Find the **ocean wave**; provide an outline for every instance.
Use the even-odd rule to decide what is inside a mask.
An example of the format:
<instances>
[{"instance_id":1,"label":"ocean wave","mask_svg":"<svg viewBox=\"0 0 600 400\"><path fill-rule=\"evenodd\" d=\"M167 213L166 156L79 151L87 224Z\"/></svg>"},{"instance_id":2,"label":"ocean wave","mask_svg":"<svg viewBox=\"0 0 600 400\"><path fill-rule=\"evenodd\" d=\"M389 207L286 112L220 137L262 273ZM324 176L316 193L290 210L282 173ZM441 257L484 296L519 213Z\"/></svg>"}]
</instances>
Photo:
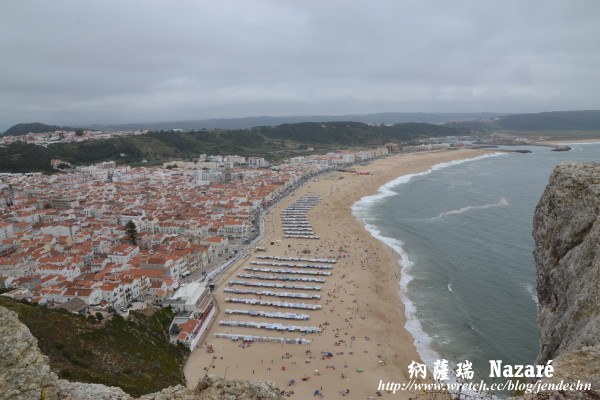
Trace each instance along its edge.
<instances>
[{"instance_id":1,"label":"ocean wave","mask_svg":"<svg viewBox=\"0 0 600 400\"><path fill-rule=\"evenodd\" d=\"M423 330L415 304L408 298L408 286L413 278L410 272L414 264L409 258L403 247L403 243L399 240L381 235L380 231L371 225L365 223L365 229L375 238L384 243L395 251L399 255L400 277L400 293L405 309L406 322L405 327L413 337L413 343L422 359L432 371L435 361L440 359L440 356L433 348L434 339Z\"/></svg>"},{"instance_id":2,"label":"ocean wave","mask_svg":"<svg viewBox=\"0 0 600 400\"><path fill-rule=\"evenodd\" d=\"M354 215L359 218L364 218L367 211L373 204L387 197L398 195L398 193L392 190L392 188L408 182L415 177L426 175L444 168L469 162L491 157L500 156L508 153L498 153L486 154L471 158L451 161L434 165L427 170L418 173L403 175L396 178L386 183L379 188L377 194L363 197L353 204L351 208Z\"/></svg>"},{"instance_id":3,"label":"ocean wave","mask_svg":"<svg viewBox=\"0 0 600 400\"><path fill-rule=\"evenodd\" d=\"M476 160L503 155L508 153L492 153L466 159L458 160L437 164L425 171L419 173L404 175L390 181L380 187L377 194L363 197L352 205L351 209L354 216L364 224L366 230L375 238L381 241L391 248L399 255L400 275L400 295L405 308L406 323L405 327L413 337L414 344L421 358L432 371L436 360L440 359L440 355L433 349L434 340L423 330L416 306L408 296L408 285L414 279L410 272L414 265L403 248L403 244L400 240L384 236L381 232L368 222L369 217L368 212L371 207L382 199L399 194L391 189L408 182L415 177L426 175L438 170Z\"/></svg>"},{"instance_id":4,"label":"ocean wave","mask_svg":"<svg viewBox=\"0 0 600 400\"><path fill-rule=\"evenodd\" d=\"M536 304L536 305L540 303L538 303L537 293L536 289L532 286L534 285L527 284L526 283L525 288L529 294L530 294L532 299Z\"/></svg>"},{"instance_id":5,"label":"ocean wave","mask_svg":"<svg viewBox=\"0 0 600 400\"><path fill-rule=\"evenodd\" d=\"M444 212L440 214L436 217L425 219L427 221L437 221L441 220L445 217L450 215L461 214L473 210L485 209L490 208L508 206L509 204L507 199L503 197L497 203L481 205L482 206L468 206L458 209Z\"/></svg>"}]
</instances>

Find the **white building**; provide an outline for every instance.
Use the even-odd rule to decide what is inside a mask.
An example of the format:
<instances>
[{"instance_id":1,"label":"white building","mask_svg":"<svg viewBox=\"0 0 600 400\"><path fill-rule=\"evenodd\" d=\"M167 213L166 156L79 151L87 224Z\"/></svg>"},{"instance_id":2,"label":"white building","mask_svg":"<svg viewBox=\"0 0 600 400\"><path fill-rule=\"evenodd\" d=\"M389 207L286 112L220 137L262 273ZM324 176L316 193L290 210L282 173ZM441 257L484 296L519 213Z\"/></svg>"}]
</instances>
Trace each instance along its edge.
<instances>
[{"instance_id":1,"label":"white building","mask_svg":"<svg viewBox=\"0 0 600 400\"><path fill-rule=\"evenodd\" d=\"M208 301L212 299L208 289L206 286L206 282L192 282L187 284L183 284L173 295L163 302L163 307L171 306L176 313L181 313L186 314L202 312L207 305Z\"/></svg>"}]
</instances>

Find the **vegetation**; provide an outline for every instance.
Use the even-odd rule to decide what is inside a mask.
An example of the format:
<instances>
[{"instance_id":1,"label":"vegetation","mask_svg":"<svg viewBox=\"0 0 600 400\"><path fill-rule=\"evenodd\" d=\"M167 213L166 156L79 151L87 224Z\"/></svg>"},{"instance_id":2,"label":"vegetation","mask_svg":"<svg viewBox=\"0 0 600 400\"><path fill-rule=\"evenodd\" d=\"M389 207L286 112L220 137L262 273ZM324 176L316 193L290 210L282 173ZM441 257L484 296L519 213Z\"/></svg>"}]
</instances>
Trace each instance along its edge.
<instances>
[{"instance_id":1,"label":"vegetation","mask_svg":"<svg viewBox=\"0 0 600 400\"><path fill-rule=\"evenodd\" d=\"M17 136L24 135L30 133L36 133L53 132L59 130L73 130L72 128L53 125L48 125L41 123L34 122L36 123L21 123L13 126L4 132L4 136Z\"/></svg>"},{"instance_id":2,"label":"vegetation","mask_svg":"<svg viewBox=\"0 0 600 400\"><path fill-rule=\"evenodd\" d=\"M0 172L21 172L40 171L51 172L50 159L56 158L78 165L114 160L120 164L141 165L153 165L172 160L191 160L201 154L233 154L264 157L276 161L289 157L320 153L353 147L371 147L380 146L388 142L417 143L426 137L471 134L486 135L496 131L531 137L550 137L558 139L600 138L600 111L575 111L501 116L489 119L449 123L442 125L422 123L403 123L392 125L365 124L358 122L305 122L272 126L262 126L244 130L154 131L144 135L123 137L105 140L52 144L46 148L18 143L0 147ZM14 133L19 126L32 124L20 124L8 130Z\"/></svg>"},{"instance_id":3,"label":"vegetation","mask_svg":"<svg viewBox=\"0 0 600 400\"><path fill-rule=\"evenodd\" d=\"M183 366L189 351L182 345L174 346L168 342L167 329L174 315L167 309L160 309L149 316L142 313L130 311L130 320L126 320L117 314L101 322L94 316L85 317L62 310L52 310L44 306L37 306L0 297L0 305L16 312L21 320L38 340L39 348L49 357L51 367L60 377L74 381L89 382L121 387L126 392L135 396L158 391L166 387L184 383Z\"/></svg>"},{"instance_id":4,"label":"vegetation","mask_svg":"<svg viewBox=\"0 0 600 400\"><path fill-rule=\"evenodd\" d=\"M135 245L137 245L138 233L137 228L135 224L131 219L125 226L126 230L126 235L130 244Z\"/></svg>"},{"instance_id":5,"label":"vegetation","mask_svg":"<svg viewBox=\"0 0 600 400\"><path fill-rule=\"evenodd\" d=\"M549 136L574 139L585 138L598 138L600 130L600 111L562 111L560 112L550 112L526 114L519 114L502 116L489 119L473 121L455 122L447 124L458 129L478 131L479 132L488 132L501 131L526 136Z\"/></svg>"},{"instance_id":6,"label":"vegetation","mask_svg":"<svg viewBox=\"0 0 600 400\"><path fill-rule=\"evenodd\" d=\"M50 150L41 146L30 144L16 143L6 146L0 146L0 172L30 172L34 171L45 172L52 172L53 170L50 162L53 157Z\"/></svg>"},{"instance_id":7,"label":"vegetation","mask_svg":"<svg viewBox=\"0 0 600 400\"><path fill-rule=\"evenodd\" d=\"M38 146L15 143L0 148L0 157L4 152L9 158L1 157L0 172L12 172L53 171L49 160L57 158L79 166L108 160L114 160L122 164L135 164L146 160L151 165L175 159L192 159L201 154L232 154L264 157L275 161L292 156L327 152L336 149L357 146L373 147L382 145L389 141L412 140L431 136L455 134L460 133L460 129L428 124L401 124L393 126L375 126L351 122L335 122L331 123L311 123L287 124L275 127L262 127L246 130L200 131L178 132L169 131L151 132L145 135L122 137L104 140L52 144L46 148Z\"/></svg>"}]
</instances>

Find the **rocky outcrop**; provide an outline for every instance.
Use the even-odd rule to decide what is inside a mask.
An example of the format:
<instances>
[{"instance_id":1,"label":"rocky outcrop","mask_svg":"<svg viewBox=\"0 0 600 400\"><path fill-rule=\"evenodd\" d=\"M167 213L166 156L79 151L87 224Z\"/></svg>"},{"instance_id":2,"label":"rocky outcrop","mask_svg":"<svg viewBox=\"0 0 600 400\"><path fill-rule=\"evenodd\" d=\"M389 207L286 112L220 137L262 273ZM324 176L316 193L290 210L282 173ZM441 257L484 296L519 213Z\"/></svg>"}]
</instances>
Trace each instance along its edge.
<instances>
[{"instance_id":1,"label":"rocky outcrop","mask_svg":"<svg viewBox=\"0 0 600 400\"><path fill-rule=\"evenodd\" d=\"M228 380L218 377L208 376L199 382L198 386L194 389L187 389L182 386L178 386L174 388L168 388L158 393L149 394L141 397L139 400L242 400L278 400L283 399L276 384L270 382L258 381Z\"/></svg>"},{"instance_id":2,"label":"rocky outcrop","mask_svg":"<svg viewBox=\"0 0 600 400\"><path fill-rule=\"evenodd\" d=\"M592 391L579 391L548 392L525 397L534 399L600 399L600 164L567 162L559 165L554 169L547 186L536 208L533 223L533 237L535 241L534 256L537 268L538 322L540 333L540 352L536 361L539 365L553 359L555 374L545 382L573 382L580 381L592 384Z\"/></svg>"},{"instance_id":3,"label":"rocky outcrop","mask_svg":"<svg viewBox=\"0 0 600 400\"><path fill-rule=\"evenodd\" d=\"M541 350L537 362L542 363L568 352L600 344L600 165L595 163L568 163L561 164L554 169L547 186L536 208L533 224L533 237L535 241L534 255L537 268L538 317Z\"/></svg>"},{"instance_id":4,"label":"rocky outcrop","mask_svg":"<svg viewBox=\"0 0 600 400\"><path fill-rule=\"evenodd\" d=\"M30 333L28 328L18 320L17 314L0 306L0 399L37 399L50 397L55 390L51 373L47 357L42 354L37 345L37 341Z\"/></svg>"},{"instance_id":5,"label":"rocky outcrop","mask_svg":"<svg viewBox=\"0 0 600 400\"><path fill-rule=\"evenodd\" d=\"M71 382L58 378L50 369L48 358L41 353L36 340L31 334L28 328L18 320L17 314L0 306L0 400L57 400L61 399L78 400L133 400L133 398L119 388L87 383ZM221 378L209 376L200 381L196 388L192 389L181 386L170 387L159 392L142 396L139 400L282 400L280 391L275 383L259 381L225 380Z\"/></svg>"}]
</instances>

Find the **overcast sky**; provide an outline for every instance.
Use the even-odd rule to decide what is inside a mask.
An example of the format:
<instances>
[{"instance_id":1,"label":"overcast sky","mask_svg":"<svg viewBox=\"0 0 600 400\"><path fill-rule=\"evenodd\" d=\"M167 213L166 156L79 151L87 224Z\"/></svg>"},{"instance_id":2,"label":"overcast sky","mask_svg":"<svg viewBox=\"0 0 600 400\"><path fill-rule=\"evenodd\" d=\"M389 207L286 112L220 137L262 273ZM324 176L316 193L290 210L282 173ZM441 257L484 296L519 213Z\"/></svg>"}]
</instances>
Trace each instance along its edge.
<instances>
[{"instance_id":1,"label":"overcast sky","mask_svg":"<svg viewBox=\"0 0 600 400\"><path fill-rule=\"evenodd\" d=\"M41 122L61 124L81 122L132 122L270 115L343 114L381 112L528 112L600 108L600 1L594 0L462 0L261 0L189 0L46 1L8 0L0 1L0 131L18 122Z\"/></svg>"}]
</instances>

